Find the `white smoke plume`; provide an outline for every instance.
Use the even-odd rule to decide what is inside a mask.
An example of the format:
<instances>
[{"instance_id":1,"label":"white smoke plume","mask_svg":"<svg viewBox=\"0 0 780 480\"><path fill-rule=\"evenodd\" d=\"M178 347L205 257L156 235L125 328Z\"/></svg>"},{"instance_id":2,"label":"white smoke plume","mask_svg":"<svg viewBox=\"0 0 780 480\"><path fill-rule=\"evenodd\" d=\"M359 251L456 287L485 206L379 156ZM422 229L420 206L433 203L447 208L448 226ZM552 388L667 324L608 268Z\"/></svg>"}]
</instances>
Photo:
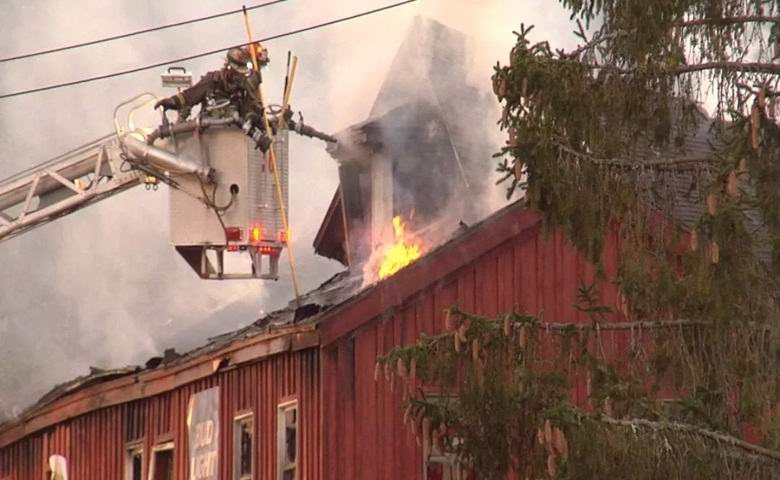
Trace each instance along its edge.
<instances>
[{"instance_id":1,"label":"white smoke plume","mask_svg":"<svg viewBox=\"0 0 780 480\"><path fill-rule=\"evenodd\" d=\"M90 365L105 367L138 363L170 346L187 349L205 341L207 337L248 324L265 312L285 304L293 296L285 258L280 282L207 282L199 280L168 244L167 194L137 188L0 245L0 417L15 414L56 383L86 372ZM417 14L431 17L466 33L471 40L470 79L488 92L493 63L506 60L520 22L537 24L540 37L568 36L569 27L560 7L552 0L426 0L385 13L268 43L272 61L266 76L266 93L272 101L281 95L287 50L292 50L301 60L292 98L293 109L302 111L308 124L333 133L365 119L405 32ZM152 71L0 101L0 179L110 132L114 105L143 91L171 94L160 87L159 71ZM6 0L0 18L0 57L88 40L241 7L243 1L170 0L137 2ZM0 92L5 93L143 65L246 41L243 22L239 15L77 50L0 64ZM290 215L298 270L303 290L313 288L341 266L313 255L311 243L338 182L336 166L317 140L293 139L291 154ZM261 37L388 4L378 0L294 0L251 12L255 36ZM219 54L182 64L197 77L223 64ZM476 117L489 128L496 125L497 107ZM494 127L497 147L504 140ZM492 173L492 164L486 164L486 175Z\"/></svg>"}]
</instances>

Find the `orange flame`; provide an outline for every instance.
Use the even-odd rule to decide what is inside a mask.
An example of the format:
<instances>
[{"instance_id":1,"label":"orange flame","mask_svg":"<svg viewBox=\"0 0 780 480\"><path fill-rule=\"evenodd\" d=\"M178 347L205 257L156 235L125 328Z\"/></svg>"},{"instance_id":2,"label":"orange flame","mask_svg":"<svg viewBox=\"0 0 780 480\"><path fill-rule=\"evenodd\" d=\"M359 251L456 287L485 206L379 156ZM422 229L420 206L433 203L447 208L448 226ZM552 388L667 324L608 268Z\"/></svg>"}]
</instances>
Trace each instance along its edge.
<instances>
[{"instance_id":1,"label":"orange flame","mask_svg":"<svg viewBox=\"0 0 780 480\"><path fill-rule=\"evenodd\" d=\"M394 243L383 248L383 258L377 275L381 279L391 276L420 257L422 253L422 246L405 233L406 226L402 221L400 215L393 218Z\"/></svg>"}]
</instances>

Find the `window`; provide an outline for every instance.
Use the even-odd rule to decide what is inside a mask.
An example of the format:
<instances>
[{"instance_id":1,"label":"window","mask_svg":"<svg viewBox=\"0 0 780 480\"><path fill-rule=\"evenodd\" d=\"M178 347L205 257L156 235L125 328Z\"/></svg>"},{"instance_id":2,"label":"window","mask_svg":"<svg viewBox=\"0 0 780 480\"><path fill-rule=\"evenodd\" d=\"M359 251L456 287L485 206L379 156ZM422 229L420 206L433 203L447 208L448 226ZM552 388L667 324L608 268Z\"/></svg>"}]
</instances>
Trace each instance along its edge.
<instances>
[{"instance_id":1,"label":"window","mask_svg":"<svg viewBox=\"0 0 780 480\"><path fill-rule=\"evenodd\" d=\"M298 408L297 401L293 400L279 405L278 410L277 422L278 480L297 480L297 465L298 443L297 426L298 428Z\"/></svg>"},{"instance_id":2,"label":"window","mask_svg":"<svg viewBox=\"0 0 780 480\"><path fill-rule=\"evenodd\" d=\"M427 480L469 480L470 478L461 466L454 454L440 451L435 446L431 446L431 451L428 458L424 460L425 464L424 479Z\"/></svg>"},{"instance_id":3,"label":"window","mask_svg":"<svg viewBox=\"0 0 780 480\"><path fill-rule=\"evenodd\" d=\"M173 464L174 462L173 456L174 450L174 446L173 442L162 444L153 448L149 480L173 480L174 476Z\"/></svg>"},{"instance_id":4,"label":"window","mask_svg":"<svg viewBox=\"0 0 780 480\"><path fill-rule=\"evenodd\" d=\"M140 445L129 446L126 452L125 467L126 474L125 475L126 480L143 480L143 447Z\"/></svg>"},{"instance_id":5,"label":"window","mask_svg":"<svg viewBox=\"0 0 780 480\"><path fill-rule=\"evenodd\" d=\"M435 445L431 445L428 457L423 459L423 478L426 480L471 480L475 478L474 474L467 469L457 458L455 454L438 449ZM435 393L431 393L426 396L429 401L440 404L450 404L458 401L457 396L447 395L440 395ZM460 442L460 438L454 438L452 441L455 447Z\"/></svg>"},{"instance_id":6,"label":"window","mask_svg":"<svg viewBox=\"0 0 780 480\"><path fill-rule=\"evenodd\" d=\"M234 459L233 478L236 480L251 480L253 469L253 454L254 424L252 412L237 416L234 420L234 438L233 442Z\"/></svg>"}]
</instances>

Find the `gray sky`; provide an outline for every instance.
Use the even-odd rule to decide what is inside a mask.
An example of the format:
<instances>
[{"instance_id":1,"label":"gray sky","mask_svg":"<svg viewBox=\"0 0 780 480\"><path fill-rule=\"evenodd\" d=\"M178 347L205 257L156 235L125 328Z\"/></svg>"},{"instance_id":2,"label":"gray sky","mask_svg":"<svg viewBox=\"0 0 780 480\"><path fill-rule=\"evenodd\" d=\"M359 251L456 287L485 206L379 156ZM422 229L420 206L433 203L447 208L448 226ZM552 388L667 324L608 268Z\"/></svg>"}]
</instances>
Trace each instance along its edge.
<instances>
[{"instance_id":1,"label":"gray sky","mask_svg":"<svg viewBox=\"0 0 780 480\"><path fill-rule=\"evenodd\" d=\"M286 259L281 262L283 279L276 283L257 281L201 282L168 244L167 191L150 192L137 188L0 245L0 416L12 414L55 384L86 372L90 364L103 367L138 363L172 345L185 350L205 341L206 337L250 323L265 311L285 305L292 295ZM272 62L265 76L266 94L272 103L279 101L288 49L301 58L292 98L293 108L304 112L307 123L332 133L365 119L409 23L419 13L470 34L471 81L487 90L495 61L506 62L520 23L536 24L535 38L551 40L559 48L573 45L567 17L554 0L425 0L377 15L267 43ZM110 132L114 105L143 91L169 95L160 85L158 69L122 77L0 101L0 179ZM0 57L78 42L220 12L256 2L191 0L127 1L5 0L0 18ZM63 53L0 64L0 92L5 93L153 63L246 41L241 15L233 16ZM336 263L314 256L310 245L337 184L336 166L319 141L294 137L291 150L290 213L297 264L304 291L315 287L341 268ZM250 13L255 37L266 36L388 4L378 0L291 0ZM223 64L221 54L183 63L196 77ZM495 126L496 111L477 117Z\"/></svg>"}]
</instances>

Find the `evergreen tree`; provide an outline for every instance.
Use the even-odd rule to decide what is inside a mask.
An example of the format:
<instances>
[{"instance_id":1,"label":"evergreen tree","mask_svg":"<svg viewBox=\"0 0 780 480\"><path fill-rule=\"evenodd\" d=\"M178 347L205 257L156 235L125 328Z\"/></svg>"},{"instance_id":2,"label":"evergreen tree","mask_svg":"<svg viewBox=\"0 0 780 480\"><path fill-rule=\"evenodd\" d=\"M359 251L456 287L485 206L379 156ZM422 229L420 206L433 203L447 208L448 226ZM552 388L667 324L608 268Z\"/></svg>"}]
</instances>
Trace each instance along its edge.
<instances>
[{"instance_id":1,"label":"evergreen tree","mask_svg":"<svg viewBox=\"0 0 780 480\"><path fill-rule=\"evenodd\" d=\"M548 325L521 311L490 320L452 308L450 331L438 336L421 338L416 345L397 348L379 360L389 377L401 376L406 381L409 417L427 449L432 442L459 455L464 464L486 478L503 478L511 468L528 478L776 478L780 467L780 310L780 133L776 117L780 64L780 3L776 0L560 0L570 13L582 43L572 51L553 50L547 42L530 43L527 28L521 27L507 64L495 66L493 89L504 108L499 124L509 135L498 167L510 195L523 191L528 205L542 212L547 229L561 229L578 249L599 267L606 235L616 234L620 247L618 277L599 279L617 283L629 322L619 326L608 321L610 308L600 305L598 291L581 286L579 307L593 318L589 326ZM611 360L600 351L599 331L644 328L652 341L638 341L626 359ZM586 372L591 383L588 411L569 402L568 380ZM699 206L694 224L674 224L675 198ZM439 386L453 395L432 400L415 387L420 382ZM755 447L740 440L747 425L755 430L763 445ZM658 389L672 384L677 399L671 402L658 401ZM660 201L659 189L675 190L683 182L688 191ZM670 222L654 222L659 208ZM554 348L539 352L543 342L552 342Z\"/></svg>"}]
</instances>

